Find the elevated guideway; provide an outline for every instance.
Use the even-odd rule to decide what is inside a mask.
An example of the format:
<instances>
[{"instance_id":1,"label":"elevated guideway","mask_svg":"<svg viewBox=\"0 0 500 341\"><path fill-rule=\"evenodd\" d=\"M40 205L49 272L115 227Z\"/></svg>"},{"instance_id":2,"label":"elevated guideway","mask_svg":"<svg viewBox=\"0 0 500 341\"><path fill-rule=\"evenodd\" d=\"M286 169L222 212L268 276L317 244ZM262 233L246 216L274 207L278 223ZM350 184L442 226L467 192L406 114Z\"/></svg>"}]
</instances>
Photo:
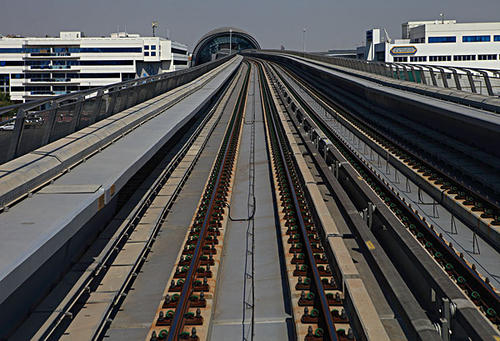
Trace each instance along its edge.
<instances>
[{"instance_id":1,"label":"elevated guideway","mask_svg":"<svg viewBox=\"0 0 500 341\"><path fill-rule=\"evenodd\" d=\"M275 51L248 51L201 65L172 77L134 81L134 85L112 86L103 93L60 99L60 104L28 109L17 133L14 158L0 166L0 339L171 340L269 339L328 340L430 340L493 339L500 338L500 155L493 142L500 140L499 99L447 89L446 93L426 85L404 81L304 54ZM77 98L71 114L80 117L59 137L47 138L58 131L57 111ZM39 109L55 120L55 126L42 124L39 131L32 130ZM45 138L19 149L23 141L37 132ZM93 117L88 123L79 124L86 114Z\"/></svg>"}]
</instances>

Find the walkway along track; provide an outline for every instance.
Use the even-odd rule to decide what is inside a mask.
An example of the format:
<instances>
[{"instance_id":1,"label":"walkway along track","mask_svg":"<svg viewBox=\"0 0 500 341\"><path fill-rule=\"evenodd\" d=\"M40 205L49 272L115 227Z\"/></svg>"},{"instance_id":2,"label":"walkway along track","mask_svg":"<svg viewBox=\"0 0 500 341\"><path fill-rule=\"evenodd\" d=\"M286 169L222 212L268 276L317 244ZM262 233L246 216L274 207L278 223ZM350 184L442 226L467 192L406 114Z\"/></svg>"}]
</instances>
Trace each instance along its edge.
<instances>
[{"instance_id":1,"label":"walkway along track","mask_svg":"<svg viewBox=\"0 0 500 341\"><path fill-rule=\"evenodd\" d=\"M161 302L147 338L151 340L206 339L213 306L211 302L215 292L215 288L223 243L224 231L228 210L227 205L230 200L235 164L237 158L241 127L243 120L250 72L250 68L246 66L247 70L233 114L228 126L216 160L212 167L211 174L206 184L204 193L199 203L197 210L186 238L184 246L179 255L175 271L171 276L171 283L166 289L165 298Z\"/></svg>"},{"instance_id":2,"label":"walkway along track","mask_svg":"<svg viewBox=\"0 0 500 341\"><path fill-rule=\"evenodd\" d=\"M340 168L343 168L342 163L347 162L352 165L358 174L359 179L363 179L370 186L405 227L415 236L418 241L444 270L457 284L469 298L486 316L492 323L498 325L498 316L499 302L497 292L454 250L452 245L444 241L425 220L395 193L393 189L378 176L366 162L360 159L356 151L330 129L324 119L319 115L306 103L282 80L283 84L280 88L283 98L289 110L304 127L320 154L333 169L336 177Z\"/></svg>"}]
</instances>

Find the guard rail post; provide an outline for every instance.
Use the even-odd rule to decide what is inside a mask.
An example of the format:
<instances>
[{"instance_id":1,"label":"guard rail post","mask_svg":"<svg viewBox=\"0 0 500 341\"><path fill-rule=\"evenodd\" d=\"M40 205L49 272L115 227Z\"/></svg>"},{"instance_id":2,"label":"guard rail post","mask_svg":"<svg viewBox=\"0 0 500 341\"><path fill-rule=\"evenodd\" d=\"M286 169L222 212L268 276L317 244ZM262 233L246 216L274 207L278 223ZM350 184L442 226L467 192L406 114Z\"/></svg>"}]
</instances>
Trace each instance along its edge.
<instances>
[{"instance_id":1,"label":"guard rail post","mask_svg":"<svg viewBox=\"0 0 500 341\"><path fill-rule=\"evenodd\" d=\"M494 94L490 80L488 75L486 71L479 71L482 75L484 79L485 83L488 93L488 95L493 96L494 96Z\"/></svg>"},{"instance_id":2,"label":"guard rail post","mask_svg":"<svg viewBox=\"0 0 500 341\"><path fill-rule=\"evenodd\" d=\"M50 104L50 110L48 114L48 120L46 129L42 138L42 142L41 144L42 146L48 144L50 140L50 137L54 127L56 119L56 115L58 104L56 101L51 101Z\"/></svg>"},{"instance_id":3,"label":"guard rail post","mask_svg":"<svg viewBox=\"0 0 500 341\"><path fill-rule=\"evenodd\" d=\"M456 70L457 69L451 68L453 75L455 83L457 90L462 90L462 88L460 83L458 74Z\"/></svg>"},{"instance_id":4,"label":"guard rail post","mask_svg":"<svg viewBox=\"0 0 500 341\"><path fill-rule=\"evenodd\" d=\"M17 111L15 123L14 128L10 142L8 151L7 156L7 160L10 160L16 157L17 152L20 143L22 132L24 128L25 114L26 116L25 110L21 108Z\"/></svg>"},{"instance_id":5,"label":"guard rail post","mask_svg":"<svg viewBox=\"0 0 500 341\"><path fill-rule=\"evenodd\" d=\"M85 99L85 96L80 96L77 101L77 104L74 111L74 118L71 123L70 130L71 132L75 132L77 128L79 125L83 107L83 103Z\"/></svg>"},{"instance_id":6,"label":"guard rail post","mask_svg":"<svg viewBox=\"0 0 500 341\"><path fill-rule=\"evenodd\" d=\"M474 81L472 73L470 70L465 70L471 90L472 93L477 93L477 90Z\"/></svg>"}]
</instances>

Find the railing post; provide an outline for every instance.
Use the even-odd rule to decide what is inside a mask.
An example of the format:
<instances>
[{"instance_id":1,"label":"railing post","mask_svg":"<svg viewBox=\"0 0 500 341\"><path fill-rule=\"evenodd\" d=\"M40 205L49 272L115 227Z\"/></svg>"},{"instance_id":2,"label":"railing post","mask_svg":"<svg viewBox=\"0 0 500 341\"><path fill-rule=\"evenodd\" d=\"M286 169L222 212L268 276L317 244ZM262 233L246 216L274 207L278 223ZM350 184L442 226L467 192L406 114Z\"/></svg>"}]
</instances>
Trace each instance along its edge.
<instances>
[{"instance_id":1,"label":"railing post","mask_svg":"<svg viewBox=\"0 0 500 341\"><path fill-rule=\"evenodd\" d=\"M488 93L490 96L494 96L494 94L490 80L488 75L486 71L482 71L480 70L477 72L480 72L483 76Z\"/></svg>"},{"instance_id":2,"label":"railing post","mask_svg":"<svg viewBox=\"0 0 500 341\"><path fill-rule=\"evenodd\" d=\"M415 73L415 69L411 64L409 67L411 70L412 76L413 74L414 82L417 83L418 83L417 78L416 71Z\"/></svg>"},{"instance_id":3,"label":"railing post","mask_svg":"<svg viewBox=\"0 0 500 341\"><path fill-rule=\"evenodd\" d=\"M104 91L103 89L99 89L96 96L99 97L98 103L97 103L94 115L93 117L94 117L93 121L90 123L94 123L97 119L97 118L101 111L102 105L104 101L103 97L104 95Z\"/></svg>"},{"instance_id":4,"label":"railing post","mask_svg":"<svg viewBox=\"0 0 500 341\"><path fill-rule=\"evenodd\" d=\"M474 81L472 73L470 70L465 70L469 83L471 90L472 93L477 93L477 90Z\"/></svg>"},{"instance_id":5,"label":"railing post","mask_svg":"<svg viewBox=\"0 0 500 341\"><path fill-rule=\"evenodd\" d=\"M443 68L438 68L440 71L440 73L442 77L443 84L445 88L449 88L448 82L447 81L446 74Z\"/></svg>"},{"instance_id":6,"label":"railing post","mask_svg":"<svg viewBox=\"0 0 500 341\"><path fill-rule=\"evenodd\" d=\"M42 141L41 146L43 146L49 143L51 134L53 130L54 125L55 125L58 103L54 101L50 101L50 110L48 116L47 128L46 129L42 138Z\"/></svg>"},{"instance_id":7,"label":"railing post","mask_svg":"<svg viewBox=\"0 0 500 341\"><path fill-rule=\"evenodd\" d=\"M457 90L462 90L462 89L456 69L453 68L451 69L452 71L455 83Z\"/></svg>"},{"instance_id":8,"label":"railing post","mask_svg":"<svg viewBox=\"0 0 500 341\"><path fill-rule=\"evenodd\" d=\"M78 101L75 107L74 114L75 112L74 118L72 122L70 131L75 132L77 128L79 125L80 120L83 107L83 105L85 98L84 96L80 96L78 99Z\"/></svg>"},{"instance_id":9,"label":"railing post","mask_svg":"<svg viewBox=\"0 0 500 341\"><path fill-rule=\"evenodd\" d=\"M421 83L423 84L427 84L425 73L425 71L423 67L421 66L416 66L416 68L420 71L420 75Z\"/></svg>"},{"instance_id":10,"label":"railing post","mask_svg":"<svg viewBox=\"0 0 500 341\"><path fill-rule=\"evenodd\" d=\"M438 86L437 84L437 80L433 69L431 68L429 69L430 73L432 82L434 86Z\"/></svg>"},{"instance_id":11,"label":"railing post","mask_svg":"<svg viewBox=\"0 0 500 341\"><path fill-rule=\"evenodd\" d=\"M19 109L16 115L15 125L12 134L11 140L10 142L6 161L11 160L16 157L17 152L19 148L22 132L24 128L25 114L25 109Z\"/></svg>"},{"instance_id":12,"label":"railing post","mask_svg":"<svg viewBox=\"0 0 500 341\"><path fill-rule=\"evenodd\" d=\"M116 100L117 95L118 97L117 91L115 91L111 94L110 98L111 97L109 106L106 112L105 117L108 117L113 114L115 104ZM108 91L110 91L109 89Z\"/></svg>"}]
</instances>

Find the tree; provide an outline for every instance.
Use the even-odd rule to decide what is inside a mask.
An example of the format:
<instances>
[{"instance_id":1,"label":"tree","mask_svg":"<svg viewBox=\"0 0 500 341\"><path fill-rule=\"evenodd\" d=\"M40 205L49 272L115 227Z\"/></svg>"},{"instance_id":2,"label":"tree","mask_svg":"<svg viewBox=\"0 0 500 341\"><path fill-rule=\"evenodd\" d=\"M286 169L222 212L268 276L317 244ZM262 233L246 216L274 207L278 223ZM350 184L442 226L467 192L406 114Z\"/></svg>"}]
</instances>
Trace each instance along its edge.
<instances>
[{"instance_id":1,"label":"tree","mask_svg":"<svg viewBox=\"0 0 500 341\"><path fill-rule=\"evenodd\" d=\"M10 99L10 95L8 93L4 93L0 91L0 107L7 106L14 104Z\"/></svg>"}]
</instances>

